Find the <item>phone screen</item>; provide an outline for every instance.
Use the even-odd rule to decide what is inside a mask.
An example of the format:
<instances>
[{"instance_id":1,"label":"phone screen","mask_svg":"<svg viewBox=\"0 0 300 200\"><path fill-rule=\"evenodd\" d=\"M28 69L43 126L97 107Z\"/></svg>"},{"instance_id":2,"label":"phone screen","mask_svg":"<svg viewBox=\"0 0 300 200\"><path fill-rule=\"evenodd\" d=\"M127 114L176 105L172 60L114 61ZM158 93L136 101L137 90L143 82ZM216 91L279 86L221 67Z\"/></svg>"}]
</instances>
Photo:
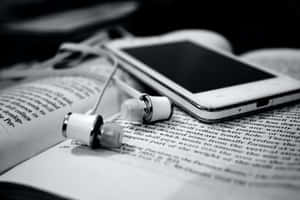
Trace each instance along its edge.
<instances>
[{"instance_id":1,"label":"phone screen","mask_svg":"<svg viewBox=\"0 0 300 200\"><path fill-rule=\"evenodd\" d=\"M252 82L267 79L274 78L275 75L262 71L249 65L219 54L207 48L188 41L180 41L169 43L135 47L123 48L122 50L131 56L160 73L183 87L193 93L203 92L216 89Z\"/></svg>"}]
</instances>

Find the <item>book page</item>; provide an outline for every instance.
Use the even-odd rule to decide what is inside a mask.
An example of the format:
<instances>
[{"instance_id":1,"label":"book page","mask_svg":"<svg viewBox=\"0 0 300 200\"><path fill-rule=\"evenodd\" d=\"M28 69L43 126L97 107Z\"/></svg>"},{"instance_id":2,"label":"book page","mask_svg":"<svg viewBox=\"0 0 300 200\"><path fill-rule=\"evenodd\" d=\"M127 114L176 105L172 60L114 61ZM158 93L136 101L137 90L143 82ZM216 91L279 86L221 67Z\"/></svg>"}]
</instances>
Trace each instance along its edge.
<instances>
[{"instance_id":1,"label":"book page","mask_svg":"<svg viewBox=\"0 0 300 200\"><path fill-rule=\"evenodd\" d=\"M73 141L68 140L22 164L2 176L1 180L17 182L30 185L68 197L80 199L118 199L122 198L131 199L197 199L201 198L206 199L299 199L300 192L300 105L298 104L227 122L209 125L201 123L177 109L175 111L171 120L153 125L145 125L121 120L117 120L124 128L125 133L123 146L119 149L113 150L92 150Z\"/></svg>"},{"instance_id":2,"label":"book page","mask_svg":"<svg viewBox=\"0 0 300 200\"><path fill-rule=\"evenodd\" d=\"M6 170L20 162L63 140L61 133L61 129L64 115L71 111L84 113L94 105L102 88L105 78L103 78L103 82L81 77L54 77L37 80L28 81L13 87L9 87L0 91L0 173ZM100 106L100 111L102 115L109 116L119 111L121 99L120 91L115 87L109 87L105 94L102 102ZM107 74L109 65L105 65L101 70L97 69L103 75ZM98 67L99 61L94 60L93 63L89 63L90 66Z\"/></svg>"}]
</instances>

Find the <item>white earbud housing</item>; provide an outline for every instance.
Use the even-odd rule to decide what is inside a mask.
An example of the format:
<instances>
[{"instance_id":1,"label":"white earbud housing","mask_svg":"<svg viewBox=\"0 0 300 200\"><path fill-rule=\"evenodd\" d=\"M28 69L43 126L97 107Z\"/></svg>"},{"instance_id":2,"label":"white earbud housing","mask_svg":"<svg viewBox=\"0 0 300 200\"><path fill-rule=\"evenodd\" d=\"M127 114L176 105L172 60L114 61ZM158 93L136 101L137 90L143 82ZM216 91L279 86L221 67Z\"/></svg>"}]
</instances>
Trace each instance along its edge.
<instances>
[{"instance_id":1,"label":"white earbud housing","mask_svg":"<svg viewBox=\"0 0 300 200\"><path fill-rule=\"evenodd\" d=\"M144 101L144 102L146 106L144 110L145 110L145 113L143 118L144 122L149 123L150 123L163 120L168 120L172 115L173 111L173 107L171 102L167 97L161 96L156 96L142 95L140 98L140 100Z\"/></svg>"}]
</instances>

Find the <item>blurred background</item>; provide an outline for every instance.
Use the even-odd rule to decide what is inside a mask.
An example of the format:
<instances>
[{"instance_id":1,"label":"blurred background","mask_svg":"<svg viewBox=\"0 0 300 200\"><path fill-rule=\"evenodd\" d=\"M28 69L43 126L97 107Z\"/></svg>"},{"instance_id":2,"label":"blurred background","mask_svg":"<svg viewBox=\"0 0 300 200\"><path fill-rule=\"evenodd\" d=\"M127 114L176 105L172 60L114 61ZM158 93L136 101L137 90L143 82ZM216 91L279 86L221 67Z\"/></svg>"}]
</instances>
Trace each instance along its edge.
<instances>
[{"instance_id":1,"label":"blurred background","mask_svg":"<svg viewBox=\"0 0 300 200\"><path fill-rule=\"evenodd\" d=\"M215 31L226 37L231 43L236 54L262 48L280 48L284 47L295 48L300 48L300 28L298 24L300 20L300 4L298 0L274 1L241 1L237 3L212 0L207 1L171 0L145 0L127 1L113 0L107 1L101 0L0 0L0 31L1 53L0 66L3 67L18 62L36 59L44 59L53 55L60 43L64 41L78 41L83 39L95 30L116 25L121 25L135 35L143 36L159 34L180 29L206 29Z\"/></svg>"}]
</instances>

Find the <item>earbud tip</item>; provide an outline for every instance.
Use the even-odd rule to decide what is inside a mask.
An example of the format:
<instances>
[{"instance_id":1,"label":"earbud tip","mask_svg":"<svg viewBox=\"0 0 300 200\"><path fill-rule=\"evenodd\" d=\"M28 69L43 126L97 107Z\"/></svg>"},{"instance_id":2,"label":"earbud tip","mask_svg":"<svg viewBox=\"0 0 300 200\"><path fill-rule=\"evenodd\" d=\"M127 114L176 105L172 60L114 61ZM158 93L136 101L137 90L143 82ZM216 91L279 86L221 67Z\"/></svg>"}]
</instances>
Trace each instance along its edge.
<instances>
[{"instance_id":1,"label":"earbud tip","mask_svg":"<svg viewBox=\"0 0 300 200\"><path fill-rule=\"evenodd\" d=\"M121 118L124 119L131 121L140 122L142 122L143 121L144 111L145 104L144 103L137 99L129 99L125 101L124 102L121 107Z\"/></svg>"},{"instance_id":2,"label":"earbud tip","mask_svg":"<svg viewBox=\"0 0 300 200\"><path fill-rule=\"evenodd\" d=\"M103 130L100 141L101 146L111 148L117 148L121 146L122 144L123 135L123 131L121 126L117 124L108 122L103 125Z\"/></svg>"}]
</instances>

